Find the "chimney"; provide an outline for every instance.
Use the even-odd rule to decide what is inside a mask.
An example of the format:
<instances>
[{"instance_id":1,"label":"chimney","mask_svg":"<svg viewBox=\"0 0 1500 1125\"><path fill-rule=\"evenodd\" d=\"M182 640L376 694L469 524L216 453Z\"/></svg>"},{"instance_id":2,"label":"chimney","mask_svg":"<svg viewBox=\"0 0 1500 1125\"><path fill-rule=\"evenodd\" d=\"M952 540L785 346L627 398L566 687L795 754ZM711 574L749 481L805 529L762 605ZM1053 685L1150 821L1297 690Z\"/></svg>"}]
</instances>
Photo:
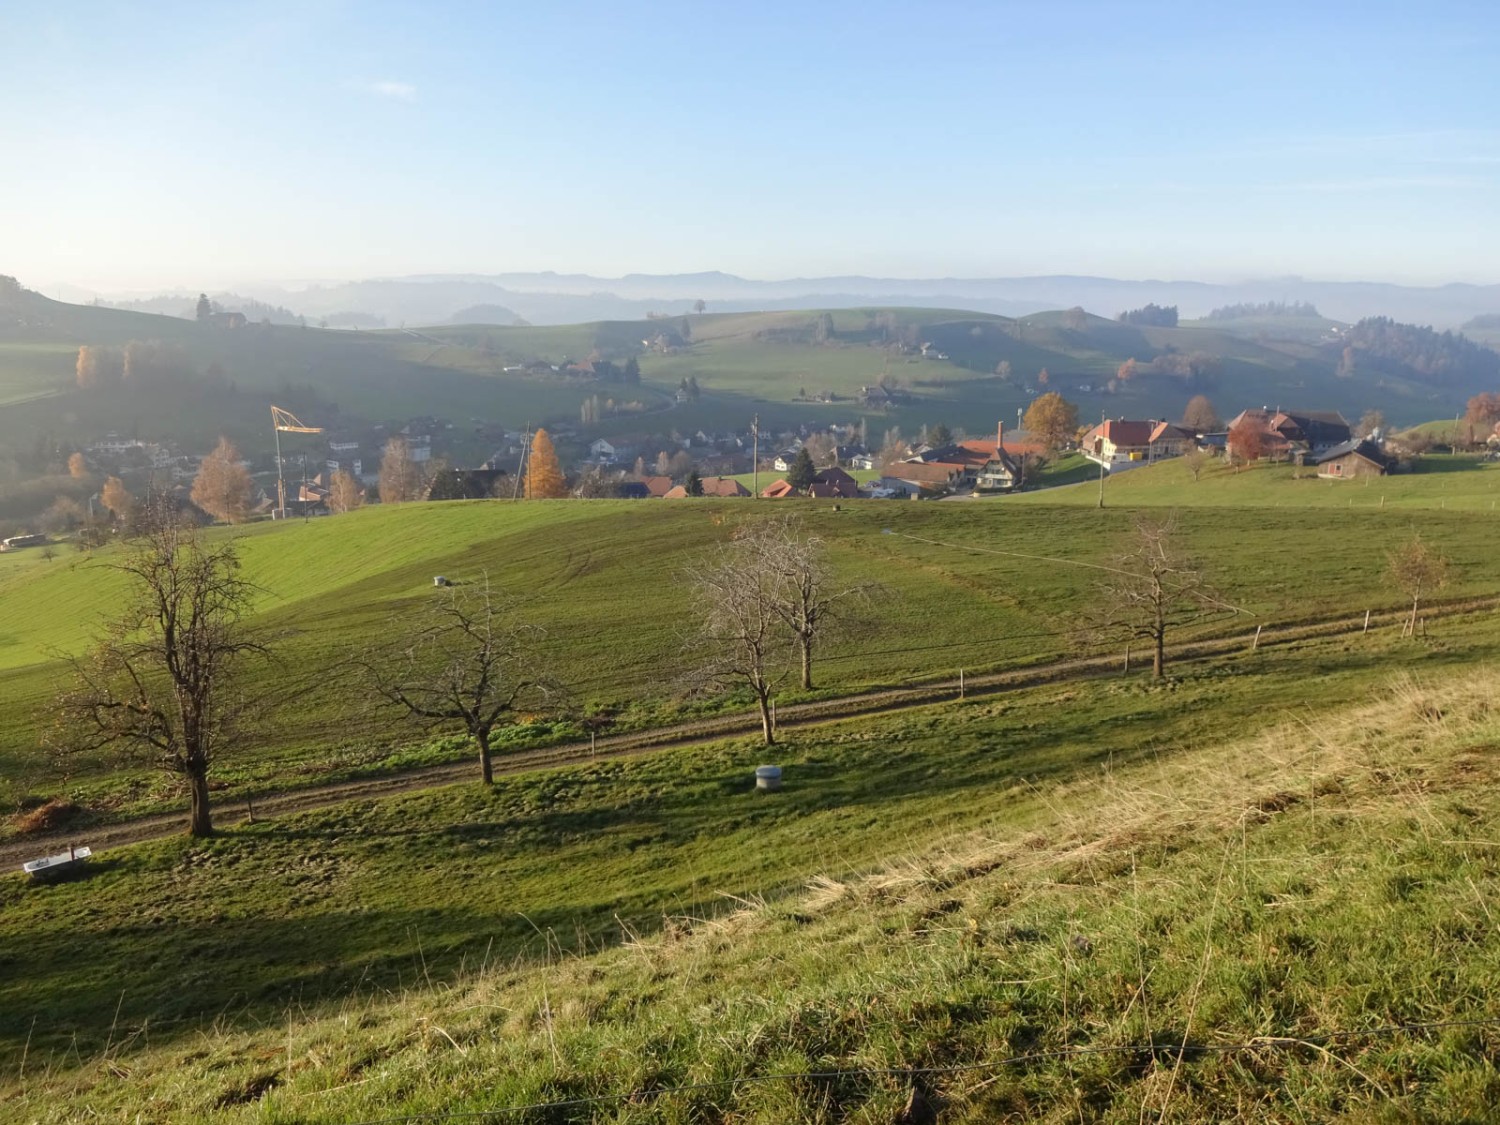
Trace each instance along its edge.
<instances>
[{"instance_id":1,"label":"chimney","mask_svg":"<svg viewBox=\"0 0 1500 1125\"><path fill-rule=\"evenodd\" d=\"M997 456L1003 449L1003 420L997 423Z\"/></svg>"}]
</instances>

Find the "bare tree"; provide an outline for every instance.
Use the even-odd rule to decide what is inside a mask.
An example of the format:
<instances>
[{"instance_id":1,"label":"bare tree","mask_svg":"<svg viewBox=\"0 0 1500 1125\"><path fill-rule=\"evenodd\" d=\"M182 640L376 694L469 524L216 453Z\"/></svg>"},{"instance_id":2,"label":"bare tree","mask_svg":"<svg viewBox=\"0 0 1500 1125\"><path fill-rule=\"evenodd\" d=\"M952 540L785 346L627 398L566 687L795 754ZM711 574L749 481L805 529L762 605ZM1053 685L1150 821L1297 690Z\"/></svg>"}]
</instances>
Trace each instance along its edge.
<instances>
[{"instance_id":1,"label":"bare tree","mask_svg":"<svg viewBox=\"0 0 1500 1125\"><path fill-rule=\"evenodd\" d=\"M1390 553L1387 572L1390 579L1412 602L1410 617L1402 635L1415 635L1420 601L1424 595L1442 588L1447 583L1450 567L1449 559L1424 542L1419 535L1414 534L1411 539Z\"/></svg>"},{"instance_id":2,"label":"bare tree","mask_svg":"<svg viewBox=\"0 0 1500 1125\"><path fill-rule=\"evenodd\" d=\"M1209 586L1199 565L1178 552L1175 519L1157 520L1142 517L1135 522L1129 546L1110 562L1108 576L1099 584L1103 603L1099 629L1102 633L1150 641L1153 653L1153 675L1159 679L1165 675L1167 635L1172 631L1225 612L1240 613Z\"/></svg>"},{"instance_id":3,"label":"bare tree","mask_svg":"<svg viewBox=\"0 0 1500 1125\"><path fill-rule=\"evenodd\" d=\"M826 556L826 544L820 537L804 533L798 520L792 517L761 521L739 530L733 542L748 564L775 577L768 589L773 611L792 636L800 665L800 685L803 690L813 689L812 669L814 649L841 622L848 622L848 611L880 590L876 583L859 583L835 588Z\"/></svg>"},{"instance_id":4,"label":"bare tree","mask_svg":"<svg viewBox=\"0 0 1500 1125\"><path fill-rule=\"evenodd\" d=\"M784 663L790 639L777 609L778 575L760 564L739 540L722 544L704 566L689 575L696 594L699 626L692 648L695 659L694 678L703 684L725 687L748 687L757 701L766 746L776 743L771 701L776 687L785 676Z\"/></svg>"},{"instance_id":5,"label":"bare tree","mask_svg":"<svg viewBox=\"0 0 1500 1125\"><path fill-rule=\"evenodd\" d=\"M378 490L382 504L391 504L420 500L427 487L428 479L422 465L414 457L406 438L394 435L386 442L379 471Z\"/></svg>"},{"instance_id":6,"label":"bare tree","mask_svg":"<svg viewBox=\"0 0 1500 1125\"><path fill-rule=\"evenodd\" d=\"M368 685L391 705L419 722L434 726L458 724L473 741L478 752L483 784L493 784L491 740L496 729L513 720L517 712L539 710L555 704L562 690L542 668L538 650L543 631L516 618L514 605L494 597L487 581L477 587L448 587L422 612L416 622L398 621L393 632L400 638L394 645L367 653L359 663Z\"/></svg>"},{"instance_id":7,"label":"bare tree","mask_svg":"<svg viewBox=\"0 0 1500 1125\"><path fill-rule=\"evenodd\" d=\"M1195 482L1199 480L1201 473L1207 466L1211 458L1209 453L1199 447L1194 447L1183 454L1182 461L1191 473Z\"/></svg>"},{"instance_id":8,"label":"bare tree","mask_svg":"<svg viewBox=\"0 0 1500 1125\"><path fill-rule=\"evenodd\" d=\"M343 514L354 510L362 505L364 500L364 491L361 485L348 470L340 469L335 471L330 479L328 501L329 510L336 514Z\"/></svg>"},{"instance_id":9,"label":"bare tree","mask_svg":"<svg viewBox=\"0 0 1500 1125\"><path fill-rule=\"evenodd\" d=\"M186 781L191 796L190 835L203 838L213 833L209 794L209 772L215 760L235 743L238 718L247 706L236 690L244 659L268 654L243 623L256 589L240 576L240 564L233 541L207 542L162 501L148 504L144 531L125 560L110 567L126 575L130 585L126 608L87 656L73 659L74 683L57 699L51 741L59 750L79 752L112 749L143 758Z\"/></svg>"}]
</instances>

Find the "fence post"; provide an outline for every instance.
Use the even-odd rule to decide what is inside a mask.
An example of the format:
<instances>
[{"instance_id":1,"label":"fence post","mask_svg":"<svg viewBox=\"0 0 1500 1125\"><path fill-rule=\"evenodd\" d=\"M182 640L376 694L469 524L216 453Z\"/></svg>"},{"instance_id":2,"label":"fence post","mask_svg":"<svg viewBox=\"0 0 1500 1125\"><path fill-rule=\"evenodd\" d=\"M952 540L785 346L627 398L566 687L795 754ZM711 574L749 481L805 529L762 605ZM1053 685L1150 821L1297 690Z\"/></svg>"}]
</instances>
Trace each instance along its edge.
<instances>
[{"instance_id":1,"label":"fence post","mask_svg":"<svg viewBox=\"0 0 1500 1125\"><path fill-rule=\"evenodd\" d=\"M1263 626L1258 624L1256 630L1252 643L1251 651L1253 652L1257 651L1259 640Z\"/></svg>"},{"instance_id":2,"label":"fence post","mask_svg":"<svg viewBox=\"0 0 1500 1125\"><path fill-rule=\"evenodd\" d=\"M965 689L964 668L959 668L959 697L961 700L965 698Z\"/></svg>"},{"instance_id":3,"label":"fence post","mask_svg":"<svg viewBox=\"0 0 1500 1125\"><path fill-rule=\"evenodd\" d=\"M1123 674L1128 675L1130 671L1131 657L1131 643L1127 641L1124 657Z\"/></svg>"},{"instance_id":4,"label":"fence post","mask_svg":"<svg viewBox=\"0 0 1500 1125\"><path fill-rule=\"evenodd\" d=\"M1371 614L1371 612L1368 608L1364 620L1364 624L1362 632L1362 636L1367 634L1369 629Z\"/></svg>"}]
</instances>

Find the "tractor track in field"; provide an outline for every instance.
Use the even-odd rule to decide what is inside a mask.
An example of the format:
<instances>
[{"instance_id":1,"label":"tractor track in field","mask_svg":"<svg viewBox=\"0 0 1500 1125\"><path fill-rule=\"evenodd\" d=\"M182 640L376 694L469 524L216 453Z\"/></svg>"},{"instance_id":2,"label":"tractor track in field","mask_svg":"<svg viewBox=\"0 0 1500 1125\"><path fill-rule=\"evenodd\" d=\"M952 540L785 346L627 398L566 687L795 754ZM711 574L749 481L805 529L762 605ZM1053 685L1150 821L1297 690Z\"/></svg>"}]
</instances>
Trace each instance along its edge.
<instances>
[{"instance_id":1,"label":"tractor track in field","mask_svg":"<svg viewBox=\"0 0 1500 1125\"><path fill-rule=\"evenodd\" d=\"M227 791L217 791L214 821L219 829L244 824L252 815L258 821L355 801L376 799L471 781L477 765L464 761L247 797ZM516 753L495 759L494 772L498 776L630 756L759 732L758 713L737 713L652 729ZM777 730L781 731L917 708L960 699L960 681L955 678L871 691L785 707L777 712ZM154 815L77 830L40 834L0 841L0 868L9 868L74 842L98 851L182 833L184 813ZM1121 674L1119 654L1064 659L964 677L962 696L975 697L1069 681L1079 681ZM1258 645L1266 647L1359 634L1365 629L1365 617L1339 613L1261 625ZM1254 630L1237 632L1168 646L1169 663L1194 662L1249 650ZM1500 609L1500 596L1430 603L1422 612L1422 620ZM1371 611L1369 628L1403 623L1410 609Z\"/></svg>"}]
</instances>

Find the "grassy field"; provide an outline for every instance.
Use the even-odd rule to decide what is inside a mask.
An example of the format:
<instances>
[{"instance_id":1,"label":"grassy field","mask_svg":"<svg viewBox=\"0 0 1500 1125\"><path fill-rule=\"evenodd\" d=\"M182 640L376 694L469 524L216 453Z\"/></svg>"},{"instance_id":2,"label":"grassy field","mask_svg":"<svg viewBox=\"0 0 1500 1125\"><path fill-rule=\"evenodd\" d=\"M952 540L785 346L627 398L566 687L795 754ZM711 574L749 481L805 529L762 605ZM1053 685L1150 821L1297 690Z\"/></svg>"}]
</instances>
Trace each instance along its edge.
<instances>
[{"instance_id":1,"label":"grassy field","mask_svg":"<svg viewBox=\"0 0 1500 1125\"><path fill-rule=\"evenodd\" d=\"M1480 1120L1500 1090L1494 1026L1324 1039L1393 1024L1500 1018L1494 1003L1497 935L1485 904L1498 891L1495 678L1461 670L1494 657L1500 631L1488 617L1419 643L1379 638L1244 654L1161 686L1135 680L1034 692L802 733L781 751L788 789L757 795L748 777L761 752L743 742L502 780L491 794L463 787L245 828L206 845L173 840L104 858L88 880L39 889L0 879L0 1114L41 1123L82 1117L330 1122L594 1097L610 1100L519 1116L536 1121L894 1120L915 1087L946 1121L1132 1121L1146 1107L1162 1120L1359 1118ZM683 1094L630 1098L631 1090L721 1082ZM762 1075L834 1070L839 1077L760 1083ZM1096 1050L1005 1067L1010 1055Z\"/></svg>"},{"instance_id":2,"label":"grassy field","mask_svg":"<svg viewBox=\"0 0 1500 1125\"><path fill-rule=\"evenodd\" d=\"M742 501L468 503L373 507L335 519L254 526L238 533L247 576L262 589L256 621L278 637L281 660L258 685L279 702L223 777L239 793L379 762L424 737L366 703L334 674L341 662L424 606L435 574L490 583L524 600L524 615L547 630L545 654L573 692L572 708L607 714L628 730L744 700L699 700L687 695L683 642L695 620L689 576L696 561L744 520L772 513ZM843 581L878 581L884 590L860 630L829 643L818 663L819 693L838 693L996 668L1075 652L1097 603L1092 565L1107 561L1129 534L1133 514L1115 492L1101 513L1087 485L974 504L780 502L775 514L797 514L828 543L830 561ZM1247 630L1247 624L1392 605L1399 599L1385 581L1386 546L1419 528L1455 564L1450 596L1492 593L1489 535L1476 517L1488 502L1437 504L1413 494L1404 504L1275 508L1262 491L1242 499L1235 489L1263 474L1269 487L1281 470L1261 470L1144 490L1179 467L1167 465L1121 476L1109 488L1142 489L1138 504L1179 507L1180 535L1233 603L1258 616L1210 622L1204 628ZM64 790L114 815L176 800L150 773L111 770L103 760L54 761L38 749L49 700L65 677L59 656L82 651L119 599L120 586L106 549L96 558L75 554L0 562L0 802ZM1413 486L1500 479L1487 469L1407 478ZM1316 499L1325 495L1325 484L1287 481L1285 488Z\"/></svg>"},{"instance_id":3,"label":"grassy field","mask_svg":"<svg viewBox=\"0 0 1500 1125\"><path fill-rule=\"evenodd\" d=\"M1500 463L1489 463L1472 456L1428 455L1416 461L1411 470L1383 477L1352 480L1318 479L1315 468L1263 463L1239 469L1218 460L1210 464L1195 482L1187 465L1177 459L1123 472L1106 478L1105 501L1129 507L1300 509L1338 509L1398 513L1439 512L1500 513ZM1097 505L1097 482L1085 481L1074 488L1018 497L1018 503Z\"/></svg>"}]
</instances>

